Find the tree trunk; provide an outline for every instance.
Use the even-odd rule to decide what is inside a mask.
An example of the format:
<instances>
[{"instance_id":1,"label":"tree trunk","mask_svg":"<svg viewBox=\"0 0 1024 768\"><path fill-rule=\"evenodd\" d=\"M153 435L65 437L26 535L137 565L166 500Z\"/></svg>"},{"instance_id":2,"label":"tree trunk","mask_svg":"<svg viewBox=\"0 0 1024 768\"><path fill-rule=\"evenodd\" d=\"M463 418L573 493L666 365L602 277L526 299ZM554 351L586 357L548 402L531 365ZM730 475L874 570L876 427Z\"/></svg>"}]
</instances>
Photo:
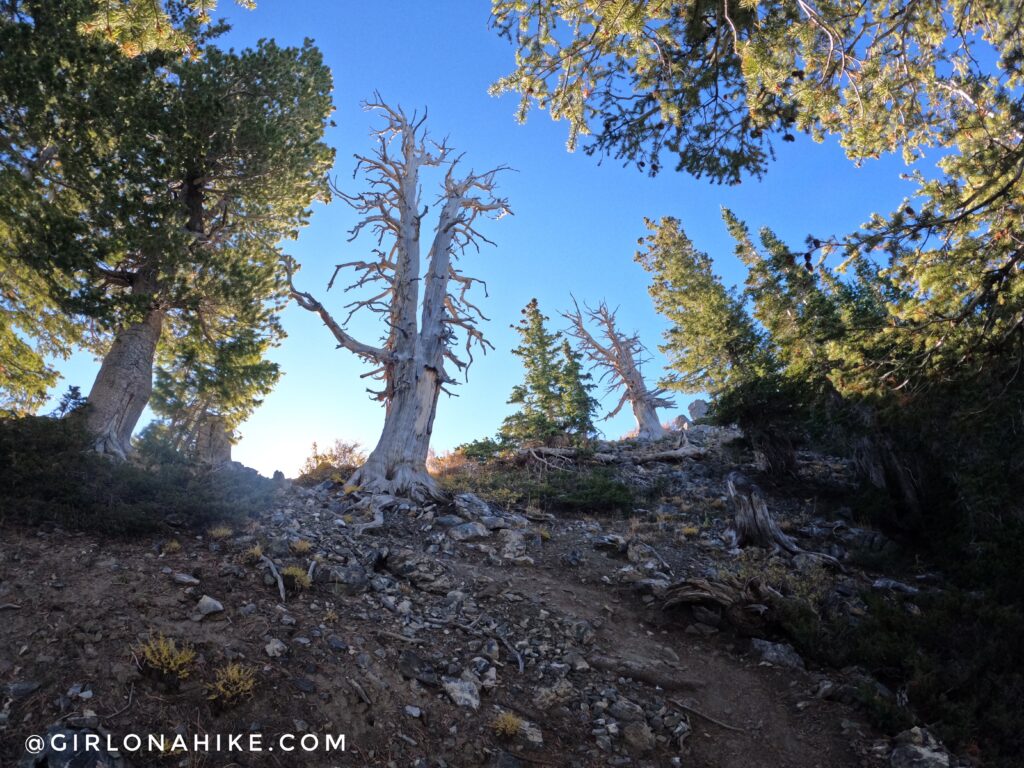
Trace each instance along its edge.
<instances>
[{"instance_id":1,"label":"tree trunk","mask_svg":"<svg viewBox=\"0 0 1024 768\"><path fill-rule=\"evenodd\" d=\"M796 470L796 452L792 441L787 435L757 428L751 428L748 432L753 450L756 467L761 470L776 476L795 474Z\"/></svg>"},{"instance_id":2,"label":"tree trunk","mask_svg":"<svg viewBox=\"0 0 1024 768\"><path fill-rule=\"evenodd\" d=\"M365 463L348 482L366 493L405 496L417 501L440 497L441 493L437 484L427 471L426 462L440 388L440 382L436 372L427 366L415 365L419 370L413 384L406 384L407 378L399 378L394 397L388 407L381 437Z\"/></svg>"},{"instance_id":3,"label":"tree trunk","mask_svg":"<svg viewBox=\"0 0 1024 768\"><path fill-rule=\"evenodd\" d=\"M231 463L231 445L230 434L222 417L207 414L201 419L194 447L194 458L199 462L214 467L218 467Z\"/></svg>"},{"instance_id":4,"label":"tree trunk","mask_svg":"<svg viewBox=\"0 0 1024 768\"><path fill-rule=\"evenodd\" d=\"M876 433L859 437L853 444L853 459L859 475L876 488L887 491L900 507L897 514L891 515L891 519L899 527L909 529L917 528L922 522L923 507L921 486L914 472L913 461L901 455L891 439L884 435Z\"/></svg>"},{"instance_id":5,"label":"tree trunk","mask_svg":"<svg viewBox=\"0 0 1024 768\"><path fill-rule=\"evenodd\" d=\"M163 310L153 308L148 311L143 321L129 325L118 332L103 361L88 398L89 407L86 416L86 426L94 437L94 447L98 452L125 459L131 450L131 436L151 395L155 352L161 334L164 315Z\"/></svg>"},{"instance_id":6,"label":"tree trunk","mask_svg":"<svg viewBox=\"0 0 1024 768\"><path fill-rule=\"evenodd\" d=\"M633 400L631 404L638 427L637 438L643 440L658 440L665 436L665 432L660 422L655 405L651 403L649 399Z\"/></svg>"},{"instance_id":7,"label":"tree trunk","mask_svg":"<svg viewBox=\"0 0 1024 768\"><path fill-rule=\"evenodd\" d=\"M796 554L802 551L794 541L780 530L768 510L763 494L758 486L752 483L740 473L734 471L727 476L727 488L734 507L734 524L737 537L737 545L741 547L751 545L772 549L781 549L791 554Z\"/></svg>"}]
</instances>

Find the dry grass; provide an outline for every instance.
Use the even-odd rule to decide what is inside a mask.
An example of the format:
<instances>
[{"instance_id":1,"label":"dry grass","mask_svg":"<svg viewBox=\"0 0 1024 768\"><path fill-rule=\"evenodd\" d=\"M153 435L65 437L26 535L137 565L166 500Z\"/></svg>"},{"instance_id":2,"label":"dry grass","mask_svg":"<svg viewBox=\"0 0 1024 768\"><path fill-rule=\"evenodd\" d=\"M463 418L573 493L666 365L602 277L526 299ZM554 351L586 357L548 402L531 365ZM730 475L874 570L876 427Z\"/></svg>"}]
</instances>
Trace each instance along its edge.
<instances>
[{"instance_id":1,"label":"dry grass","mask_svg":"<svg viewBox=\"0 0 1024 768\"><path fill-rule=\"evenodd\" d=\"M241 699L252 695L256 684L256 668L232 662L215 670L215 677L214 682L207 685L208 698L217 702L222 705L234 704Z\"/></svg>"},{"instance_id":2,"label":"dry grass","mask_svg":"<svg viewBox=\"0 0 1024 768\"><path fill-rule=\"evenodd\" d=\"M220 525L212 528L208 530L208 535L212 540L221 541L227 539L233 534L233 530L229 526Z\"/></svg>"},{"instance_id":3,"label":"dry grass","mask_svg":"<svg viewBox=\"0 0 1024 768\"><path fill-rule=\"evenodd\" d=\"M162 553L166 555L169 554L176 554L182 550L182 544L176 539L172 539L163 546Z\"/></svg>"},{"instance_id":4,"label":"dry grass","mask_svg":"<svg viewBox=\"0 0 1024 768\"><path fill-rule=\"evenodd\" d=\"M520 731L523 725L524 721L519 717L513 713L505 711L495 717L491 724L491 729L497 738L510 739L516 736Z\"/></svg>"},{"instance_id":5,"label":"dry grass","mask_svg":"<svg viewBox=\"0 0 1024 768\"><path fill-rule=\"evenodd\" d=\"M299 566L288 566L281 570L280 574L286 585L296 590L302 590L307 589L311 586L311 582L310 578L305 570Z\"/></svg>"},{"instance_id":6,"label":"dry grass","mask_svg":"<svg viewBox=\"0 0 1024 768\"><path fill-rule=\"evenodd\" d=\"M293 553L297 555L306 555L312 550L313 546L311 542L305 539L298 539L291 542L290 547Z\"/></svg>"},{"instance_id":7,"label":"dry grass","mask_svg":"<svg viewBox=\"0 0 1024 768\"><path fill-rule=\"evenodd\" d=\"M180 649L174 640L158 633L133 650L145 666L162 675L182 680L189 676L196 654L191 646L183 645Z\"/></svg>"}]
</instances>

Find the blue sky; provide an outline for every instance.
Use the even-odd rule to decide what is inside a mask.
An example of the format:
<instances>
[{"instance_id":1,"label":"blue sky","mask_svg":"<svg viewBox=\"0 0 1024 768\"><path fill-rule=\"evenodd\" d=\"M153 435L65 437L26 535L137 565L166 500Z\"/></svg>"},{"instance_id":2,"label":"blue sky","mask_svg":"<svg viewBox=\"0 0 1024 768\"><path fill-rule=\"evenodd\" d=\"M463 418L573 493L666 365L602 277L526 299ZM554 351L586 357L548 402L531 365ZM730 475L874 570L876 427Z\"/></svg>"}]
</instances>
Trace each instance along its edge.
<instances>
[{"instance_id":1,"label":"blue sky","mask_svg":"<svg viewBox=\"0 0 1024 768\"><path fill-rule=\"evenodd\" d=\"M497 244L462 259L463 271L488 282L489 297L477 296L491 321L485 329L496 350L477 360L455 398L441 397L432 444L438 453L475 438L493 434L510 409L505 400L522 375L518 360L508 352L518 341L510 326L533 296L559 328L558 312L570 306L570 293L593 304L602 299L617 307L625 329L637 330L654 355L643 371L652 381L661 375L665 360L656 350L665 324L653 310L647 291L647 275L633 260L638 238L645 234L643 217L678 216L697 246L711 254L727 285L744 277L720 219L720 207L729 206L754 229L768 224L791 243L800 244L809 232L819 236L851 231L873 212L889 210L913 190L897 176L906 169L898 158L884 158L856 169L834 142L819 145L804 137L778 148L778 159L764 179L726 188L665 170L654 180L630 168L565 150L566 127L535 110L525 125L515 123L516 96L490 97L486 88L513 66L513 50L488 27L488 0L446 0L432 4L401 0L259 0L256 11L246 11L224 0L219 10L235 26L220 45L243 48L266 36L288 45L313 37L334 74L335 127L326 138L337 151L336 176L344 191L359 191L363 182L352 178L353 153L369 151L372 118L359 104L378 90L386 101L411 110L428 106L430 131L465 153L465 162L478 171L505 163L516 170L500 177L500 193L509 199L514 216L485 224L485 234ZM294 475L314 440L325 445L340 437L374 447L383 419L383 410L366 396L365 366L336 345L317 317L292 305L282 319L289 337L272 355L285 371L280 384L242 429L233 457L268 474L276 469ZM368 238L349 243L346 234L357 219L342 201L316 207L311 224L286 249L304 265L295 282L339 314L348 297L324 289L335 264L365 257L372 244ZM76 383L87 393L99 364L80 354L61 367L65 377L56 391ZM356 337L373 343L381 333L371 318L355 318L349 327ZM618 437L633 427L630 413L600 424L607 436ZM424 199L433 198L432 177L424 178ZM684 412L690 396L679 396L677 410ZM613 407L618 397L604 397L605 409Z\"/></svg>"}]
</instances>

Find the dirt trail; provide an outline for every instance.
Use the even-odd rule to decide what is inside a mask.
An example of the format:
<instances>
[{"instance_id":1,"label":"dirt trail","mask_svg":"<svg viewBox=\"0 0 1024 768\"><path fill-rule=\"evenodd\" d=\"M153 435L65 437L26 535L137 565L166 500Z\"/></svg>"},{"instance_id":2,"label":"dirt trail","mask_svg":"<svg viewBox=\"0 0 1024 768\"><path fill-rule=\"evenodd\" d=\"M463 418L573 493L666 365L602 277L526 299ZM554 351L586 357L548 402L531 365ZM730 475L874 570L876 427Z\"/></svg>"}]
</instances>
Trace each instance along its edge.
<instances>
[{"instance_id":1,"label":"dirt trail","mask_svg":"<svg viewBox=\"0 0 1024 768\"><path fill-rule=\"evenodd\" d=\"M682 624L665 619L660 613L642 608L632 596L601 584L583 583L576 572L569 578L566 571L552 565L526 570L477 566L481 572L525 595L539 608L597 624L595 648L603 657L648 669L663 670L669 675L693 683L693 690L672 692L672 696L701 713L741 731L730 730L696 714L691 718L694 728L686 744L692 751L686 764L711 768L837 768L861 765L840 725L843 719L857 716L842 704L814 701L814 706L800 713L796 703L805 700L810 683L803 675L747 661L723 648L721 640L699 638L684 633Z\"/></svg>"},{"instance_id":2,"label":"dirt trail","mask_svg":"<svg viewBox=\"0 0 1024 768\"><path fill-rule=\"evenodd\" d=\"M851 768L861 764L865 738L844 735L844 720L861 720L845 704L812 699L807 674L760 665L744 654L745 642L722 633L707 638L609 576L624 563L594 548L594 530L627 532L627 521L552 520L540 527L494 509L501 526L481 532L479 523L455 523L449 509L396 511L385 528L355 537L328 498L295 490L283 496L277 509L214 541L210 536L169 530L168 535L122 543L59 531L6 530L0 540L0 766L16 766L26 735L73 723L114 733L346 732L351 747L344 756L304 755L300 764L273 755L211 756L205 766L688 766L705 768ZM138 664L138 646L152 632L160 632L198 651L188 677L169 690ZM215 671L233 660L255 670L256 693L227 707L209 699ZM318 567L310 588L280 598L269 570L244 555L258 541L279 566ZM133 767L193 765L184 757L133 756ZM200 596L213 596L225 609L196 621ZM678 572L695 554L688 550L667 552ZM451 526L470 525L474 538L458 541ZM571 568L563 564L567 551L582 553ZM285 650L272 655L267 645L280 640ZM501 716L513 724L509 734L498 727Z\"/></svg>"}]
</instances>

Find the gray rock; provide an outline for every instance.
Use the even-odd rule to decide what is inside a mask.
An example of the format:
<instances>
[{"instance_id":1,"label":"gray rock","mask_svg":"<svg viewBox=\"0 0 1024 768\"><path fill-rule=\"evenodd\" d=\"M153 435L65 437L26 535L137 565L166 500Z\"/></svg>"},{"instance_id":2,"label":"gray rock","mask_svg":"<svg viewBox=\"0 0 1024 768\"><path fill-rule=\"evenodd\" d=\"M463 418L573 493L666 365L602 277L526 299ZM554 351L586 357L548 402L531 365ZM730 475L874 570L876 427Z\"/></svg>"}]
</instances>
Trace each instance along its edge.
<instances>
[{"instance_id":1,"label":"gray rock","mask_svg":"<svg viewBox=\"0 0 1024 768\"><path fill-rule=\"evenodd\" d=\"M440 516L435 519L434 523L439 526L445 528L450 528L467 522L465 519L459 516L450 514Z\"/></svg>"},{"instance_id":2,"label":"gray rock","mask_svg":"<svg viewBox=\"0 0 1024 768\"><path fill-rule=\"evenodd\" d=\"M200 584L200 580L188 574L178 572L174 572L172 575L172 579L174 583L185 586L197 586Z\"/></svg>"},{"instance_id":3,"label":"gray rock","mask_svg":"<svg viewBox=\"0 0 1024 768\"><path fill-rule=\"evenodd\" d=\"M40 688L41 684L34 681L26 681L22 682L12 682L6 686L6 695L16 702L21 700L29 696Z\"/></svg>"},{"instance_id":4,"label":"gray rock","mask_svg":"<svg viewBox=\"0 0 1024 768\"><path fill-rule=\"evenodd\" d=\"M336 652L346 652L349 648L348 644L344 642L341 638L336 635L329 635L326 640L329 647Z\"/></svg>"},{"instance_id":5,"label":"gray rock","mask_svg":"<svg viewBox=\"0 0 1024 768\"><path fill-rule=\"evenodd\" d=\"M478 520L484 517L491 516L491 510L489 505L484 501L474 494L468 493L464 493L456 496L454 502L456 508L459 514L471 520Z\"/></svg>"},{"instance_id":6,"label":"gray rock","mask_svg":"<svg viewBox=\"0 0 1024 768\"><path fill-rule=\"evenodd\" d=\"M710 408L709 404L704 399L697 399L689 404L688 411L691 419L695 422L700 420L706 418L709 412Z\"/></svg>"},{"instance_id":7,"label":"gray rock","mask_svg":"<svg viewBox=\"0 0 1024 768\"><path fill-rule=\"evenodd\" d=\"M950 755L939 741L927 730L919 727L915 727L901 733L894 739L895 747L890 754L889 763L892 768L950 768L953 764Z\"/></svg>"},{"instance_id":8,"label":"gray rock","mask_svg":"<svg viewBox=\"0 0 1024 768\"><path fill-rule=\"evenodd\" d=\"M404 649L399 656L399 671L403 676L416 680L424 685L435 686L441 683L432 664L423 659L412 650Z\"/></svg>"},{"instance_id":9,"label":"gray rock","mask_svg":"<svg viewBox=\"0 0 1024 768\"><path fill-rule=\"evenodd\" d=\"M637 753L644 754L653 750L656 745L656 740L653 732L645 722L631 722L622 730L622 735L625 742L631 750Z\"/></svg>"},{"instance_id":10,"label":"gray rock","mask_svg":"<svg viewBox=\"0 0 1024 768\"><path fill-rule=\"evenodd\" d=\"M358 564L352 564L346 566L330 568L328 574L329 581L340 586L341 590L347 595L354 596L366 592L369 588L370 579L364 567Z\"/></svg>"},{"instance_id":11,"label":"gray rock","mask_svg":"<svg viewBox=\"0 0 1024 768\"><path fill-rule=\"evenodd\" d=\"M608 534L595 537L593 545L596 550L607 551L617 554L624 554L626 550L626 539L616 534Z\"/></svg>"},{"instance_id":12,"label":"gray rock","mask_svg":"<svg viewBox=\"0 0 1024 768\"><path fill-rule=\"evenodd\" d=\"M626 722L642 721L646 718L643 708L634 702L626 698L621 698L612 703L608 710L609 714L619 720Z\"/></svg>"},{"instance_id":13,"label":"gray rock","mask_svg":"<svg viewBox=\"0 0 1024 768\"><path fill-rule=\"evenodd\" d=\"M479 709L480 701L479 686L471 681L466 679L461 678L443 677L442 682L443 688L455 705L462 707L468 707L475 710Z\"/></svg>"},{"instance_id":14,"label":"gray rock","mask_svg":"<svg viewBox=\"0 0 1024 768\"><path fill-rule=\"evenodd\" d=\"M503 529L498 532L497 539L501 545L501 549L500 553L501 557L507 560L513 560L524 556L526 551L526 545L524 536L519 530Z\"/></svg>"},{"instance_id":15,"label":"gray rock","mask_svg":"<svg viewBox=\"0 0 1024 768\"><path fill-rule=\"evenodd\" d=\"M277 658L283 656L288 650L286 645L280 640L273 637L265 646L265 650L268 656L272 658Z\"/></svg>"},{"instance_id":16,"label":"gray rock","mask_svg":"<svg viewBox=\"0 0 1024 768\"><path fill-rule=\"evenodd\" d=\"M405 714L411 717L416 718L420 718L422 714L422 710L418 707L413 705L405 705L404 710Z\"/></svg>"},{"instance_id":17,"label":"gray rock","mask_svg":"<svg viewBox=\"0 0 1024 768\"><path fill-rule=\"evenodd\" d=\"M448 536L456 541L469 541L487 538L491 535L490 531L480 522L467 522L448 529Z\"/></svg>"},{"instance_id":18,"label":"gray rock","mask_svg":"<svg viewBox=\"0 0 1024 768\"><path fill-rule=\"evenodd\" d=\"M207 595L203 595L200 599L197 605L197 610L200 615L205 616L225 611L223 605L218 601Z\"/></svg>"},{"instance_id":19,"label":"gray rock","mask_svg":"<svg viewBox=\"0 0 1024 768\"><path fill-rule=\"evenodd\" d=\"M756 638L751 641L754 649L760 656L762 660L781 667L801 670L805 669L804 661L791 645L783 643L774 643Z\"/></svg>"}]
</instances>

